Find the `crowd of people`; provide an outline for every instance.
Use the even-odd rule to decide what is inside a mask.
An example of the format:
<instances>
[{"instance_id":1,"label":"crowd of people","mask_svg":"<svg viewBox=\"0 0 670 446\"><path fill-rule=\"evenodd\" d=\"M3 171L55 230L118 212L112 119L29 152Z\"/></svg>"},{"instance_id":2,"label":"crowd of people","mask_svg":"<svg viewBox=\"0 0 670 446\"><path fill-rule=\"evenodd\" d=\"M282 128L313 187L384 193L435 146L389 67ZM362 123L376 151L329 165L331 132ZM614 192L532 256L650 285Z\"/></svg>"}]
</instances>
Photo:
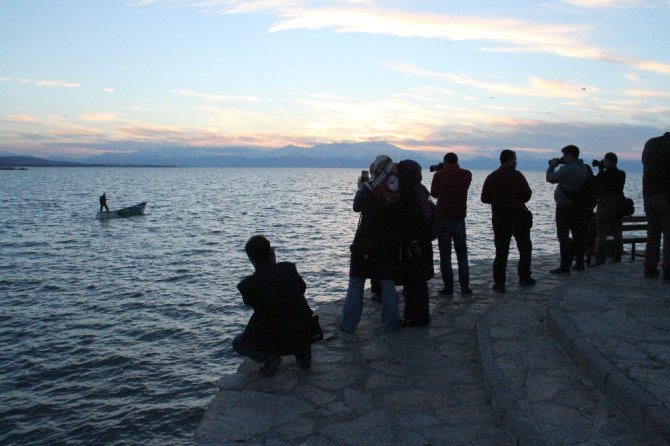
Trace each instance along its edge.
<instances>
[{"instance_id":1,"label":"crowd of people","mask_svg":"<svg viewBox=\"0 0 670 446\"><path fill-rule=\"evenodd\" d=\"M339 329L350 334L356 330L363 311L365 281L371 279L373 293L381 293L383 330L391 333L402 326L426 326L430 320L427 283L434 276L432 240L438 239L440 272L443 284L440 294L447 297L454 295L454 280L451 258L453 245L457 260L460 295L470 295L466 224L467 199L473 173L460 167L456 153L447 153L436 169L429 191L422 183L421 165L412 160L394 161L386 155L378 155L359 180L352 209L361 215L350 250L349 282L339 321ZM611 235L614 241L612 262L620 262L623 254L622 222L626 211L624 189L626 174L617 167L618 156L610 152L591 164L598 169L597 175L581 160L578 146L568 145L562 149L562 156L549 160L545 181L555 185L555 221L561 264L550 272L561 275L605 264L608 252L607 237ZM323 336L322 332L304 297L305 284L292 263L277 263L269 241L261 236L253 236L244 248L256 271L237 285L245 302L255 311L245 330L233 343L235 350L263 364L260 372L268 377L274 373L283 355L293 354L302 367L309 368L311 343ZM515 240L519 253L517 272L519 286L532 286L536 284L531 272L533 215L526 205L532 197L532 191L525 177L517 168L517 154L511 150L503 150L499 155L500 167L486 177L481 192L481 201L491 206L495 250L492 291L505 294L507 265L511 239ZM670 132L647 141L642 154L644 209L648 222L644 277L659 277L660 243L663 238L663 281L670 284ZM593 237L595 241L595 256L589 265L586 254ZM399 297L396 288L403 286L404 308L401 318ZM595 234L589 234L589 227L595 227Z\"/></svg>"}]
</instances>

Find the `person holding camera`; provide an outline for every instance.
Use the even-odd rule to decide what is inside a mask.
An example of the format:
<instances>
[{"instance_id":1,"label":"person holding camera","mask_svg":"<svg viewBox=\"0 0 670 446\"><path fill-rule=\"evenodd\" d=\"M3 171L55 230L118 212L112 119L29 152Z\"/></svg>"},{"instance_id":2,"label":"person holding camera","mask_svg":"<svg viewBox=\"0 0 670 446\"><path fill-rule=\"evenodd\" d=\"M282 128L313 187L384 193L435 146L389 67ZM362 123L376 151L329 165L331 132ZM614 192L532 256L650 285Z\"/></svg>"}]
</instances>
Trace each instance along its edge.
<instances>
[{"instance_id":1,"label":"person holding camera","mask_svg":"<svg viewBox=\"0 0 670 446\"><path fill-rule=\"evenodd\" d=\"M451 252L452 240L455 249L458 263L458 272L461 295L467 295L472 294L469 284L469 271L465 222L468 190L472 180L472 172L459 167L457 154L451 152L444 155L443 167L434 174L431 185L431 196L437 199L437 207L443 216L441 229L438 238L438 243L440 255L440 268L444 286L440 294L452 297L454 289L454 282L451 258Z\"/></svg>"},{"instance_id":2,"label":"person holding camera","mask_svg":"<svg viewBox=\"0 0 670 446\"><path fill-rule=\"evenodd\" d=\"M398 204L393 197L400 197L397 177L390 173L395 166L391 158L385 155L379 155L370 166L370 180L362 183L354 198L353 210L361 214L353 243L350 247L351 253L348 290L343 304L339 326L342 331L353 334L360 321L363 308L364 285L367 278L378 279L381 287L382 301L382 319L385 332L397 331L400 323L399 310L399 299L395 286L400 273L400 255L401 249Z\"/></svg>"},{"instance_id":3,"label":"person holding camera","mask_svg":"<svg viewBox=\"0 0 670 446\"><path fill-rule=\"evenodd\" d=\"M532 286L537 282L531 276L531 266L532 244L530 237L530 231L532 224L532 215L525 205L531 198L532 192L527 181L522 173L516 170L517 160L515 151L509 150L503 150L500 155L500 168L488 175L482 188L481 199L483 203L491 204L492 214L492 225L494 233L495 255L493 266L493 276L494 280L493 291L500 293L505 293L506 273L510 242L513 235L516 242L519 253L518 273L520 286Z\"/></svg>"},{"instance_id":4,"label":"person holding camera","mask_svg":"<svg viewBox=\"0 0 670 446\"><path fill-rule=\"evenodd\" d=\"M670 131L663 135L649 139L645 144L642 155L643 171L643 190L644 208L648 221L644 273L645 277L651 278L659 276L658 266L661 254L660 249L661 234L663 239L663 279L664 283L670 283Z\"/></svg>"},{"instance_id":5,"label":"person holding camera","mask_svg":"<svg viewBox=\"0 0 670 446\"><path fill-rule=\"evenodd\" d=\"M584 259L585 245L584 241L592 211L581 204L582 186L592 174L591 170L579 157L579 148L574 145L568 145L562 149L562 157L549 160L549 166L546 172L546 181L553 184L557 184L554 194L556 206L555 220L561 260L559 267L550 272L556 274L569 274L572 268L573 251L569 237L572 232L575 258L574 270L584 270ZM560 165L559 170L555 169Z\"/></svg>"},{"instance_id":6,"label":"person holding camera","mask_svg":"<svg viewBox=\"0 0 670 446\"><path fill-rule=\"evenodd\" d=\"M608 234L612 234L614 240L615 250L613 261L620 262L623 254L623 242L622 227L623 217L621 207L621 201L624 197L624 188L626 177L625 172L617 168L618 156L614 153L610 152L604 155L603 160L593 160L592 165L598 168L598 173L596 177L597 189L597 209L595 217L596 225L596 238L595 261L591 266L596 267L605 263L606 255L606 241Z\"/></svg>"}]
</instances>

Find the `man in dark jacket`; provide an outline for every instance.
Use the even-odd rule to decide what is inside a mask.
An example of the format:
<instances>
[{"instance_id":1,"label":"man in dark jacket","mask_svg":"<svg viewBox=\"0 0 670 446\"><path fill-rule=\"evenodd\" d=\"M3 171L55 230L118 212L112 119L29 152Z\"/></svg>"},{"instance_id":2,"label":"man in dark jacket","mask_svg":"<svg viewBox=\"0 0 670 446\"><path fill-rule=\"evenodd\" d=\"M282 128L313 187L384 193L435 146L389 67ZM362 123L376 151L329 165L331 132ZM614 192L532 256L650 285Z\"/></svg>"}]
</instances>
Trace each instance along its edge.
<instances>
[{"instance_id":1,"label":"man in dark jacket","mask_svg":"<svg viewBox=\"0 0 670 446\"><path fill-rule=\"evenodd\" d=\"M532 192L523 174L516 170L516 152L509 150L503 150L500 155L501 167L489 175L484 182L481 197L483 203L491 204L492 212L492 223L496 253L493 265L493 273L494 281L493 290L499 293L505 293L506 272L510 241L513 235L517 245L520 257L518 266L519 284L523 286L535 285L536 281L531 277L531 263L532 245L530 237L530 230L532 223L532 217L524 204L530 200Z\"/></svg>"},{"instance_id":2,"label":"man in dark jacket","mask_svg":"<svg viewBox=\"0 0 670 446\"><path fill-rule=\"evenodd\" d=\"M439 293L448 296L453 295L453 287L454 283L451 256L451 246L453 241L458 263L459 281L462 296L473 293L469 287L469 270L467 249L465 220L466 214L468 190L472 180L472 172L459 167L457 154L453 153L448 153L443 157L444 163L443 167L434 174L431 185L431 195L437 199L437 207L442 214L442 226L438 240L440 256L440 266L444 287Z\"/></svg>"},{"instance_id":3,"label":"man in dark jacket","mask_svg":"<svg viewBox=\"0 0 670 446\"><path fill-rule=\"evenodd\" d=\"M623 218L621 207L621 203L624 196L624 188L626 177L625 172L617 168L618 156L610 151L597 165L599 171L596 177L598 205L596 215L596 243L595 262L590 266L595 267L605 263L606 255L606 241L608 234L612 234L615 246L613 262L620 262L623 254L622 224Z\"/></svg>"},{"instance_id":4,"label":"man in dark jacket","mask_svg":"<svg viewBox=\"0 0 670 446\"><path fill-rule=\"evenodd\" d=\"M660 259L660 247L661 233L663 237L663 278L665 283L670 283L670 150L670 132L666 132L664 135L649 139L645 145L642 156L643 170L643 188L644 208L648 219L647 238L645 253L645 276L650 278L659 276L658 266Z\"/></svg>"},{"instance_id":5,"label":"man in dark jacket","mask_svg":"<svg viewBox=\"0 0 670 446\"><path fill-rule=\"evenodd\" d=\"M108 213L109 211L109 209L107 204L107 200L106 193L103 193L103 195L99 197L100 208L100 212L104 211L103 210L103 207Z\"/></svg>"},{"instance_id":6,"label":"man in dark jacket","mask_svg":"<svg viewBox=\"0 0 670 446\"><path fill-rule=\"evenodd\" d=\"M237 285L246 305L252 307L254 311L243 333L237 336L233 342L234 349L240 354L249 357L255 361L264 363L260 370L263 376L273 376L281 361L281 355L294 355L302 368L309 368L311 364L311 344L316 333L313 313L304 296L306 285L293 263L285 262L277 263L273 248L265 237L257 235L250 238L245 246L245 250L255 270L254 274L246 277Z\"/></svg>"}]
</instances>

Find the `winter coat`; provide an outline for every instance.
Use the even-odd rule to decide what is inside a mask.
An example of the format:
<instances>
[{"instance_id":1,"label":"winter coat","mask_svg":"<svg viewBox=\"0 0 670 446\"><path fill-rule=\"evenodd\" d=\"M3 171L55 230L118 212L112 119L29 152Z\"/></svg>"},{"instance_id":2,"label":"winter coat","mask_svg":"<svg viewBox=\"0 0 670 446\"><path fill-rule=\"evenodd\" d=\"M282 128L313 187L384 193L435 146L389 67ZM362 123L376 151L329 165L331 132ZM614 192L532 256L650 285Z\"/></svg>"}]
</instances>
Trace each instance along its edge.
<instances>
[{"instance_id":1,"label":"winter coat","mask_svg":"<svg viewBox=\"0 0 670 446\"><path fill-rule=\"evenodd\" d=\"M257 351L283 355L299 353L305 349L311 343L310 322L313 314L304 296L306 285L293 263L285 262L260 264L254 273L240 281L238 288L246 305L252 307L254 311L243 333L241 343L246 347Z\"/></svg>"},{"instance_id":2,"label":"winter coat","mask_svg":"<svg viewBox=\"0 0 670 446\"><path fill-rule=\"evenodd\" d=\"M362 187L357 193L354 200L354 211L361 213L358 227L351 247L350 276L361 278L373 278L381 280L398 280L400 265L400 244L398 204L388 205L377 199L368 187Z\"/></svg>"}]
</instances>

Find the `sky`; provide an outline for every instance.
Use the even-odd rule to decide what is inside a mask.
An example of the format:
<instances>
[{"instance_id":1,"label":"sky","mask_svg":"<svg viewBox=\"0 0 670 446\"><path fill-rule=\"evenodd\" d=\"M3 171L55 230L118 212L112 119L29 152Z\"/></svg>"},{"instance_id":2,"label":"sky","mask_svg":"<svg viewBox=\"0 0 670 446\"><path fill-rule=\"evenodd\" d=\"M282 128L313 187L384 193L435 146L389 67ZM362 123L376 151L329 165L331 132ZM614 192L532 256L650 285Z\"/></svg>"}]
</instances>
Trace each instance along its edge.
<instances>
[{"instance_id":1,"label":"sky","mask_svg":"<svg viewBox=\"0 0 670 446\"><path fill-rule=\"evenodd\" d=\"M516 1L346 0L0 0L0 152L27 155L85 156L107 152L167 147L217 147L240 146L278 148L291 144L304 147L331 142L386 141L408 150L454 151L464 156L495 156L502 149L513 149L533 157L556 156L564 145L577 144L585 155L599 156L610 150L625 158L638 159L646 140L670 130L670 0L570 0L539 2Z\"/></svg>"}]
</instances>

